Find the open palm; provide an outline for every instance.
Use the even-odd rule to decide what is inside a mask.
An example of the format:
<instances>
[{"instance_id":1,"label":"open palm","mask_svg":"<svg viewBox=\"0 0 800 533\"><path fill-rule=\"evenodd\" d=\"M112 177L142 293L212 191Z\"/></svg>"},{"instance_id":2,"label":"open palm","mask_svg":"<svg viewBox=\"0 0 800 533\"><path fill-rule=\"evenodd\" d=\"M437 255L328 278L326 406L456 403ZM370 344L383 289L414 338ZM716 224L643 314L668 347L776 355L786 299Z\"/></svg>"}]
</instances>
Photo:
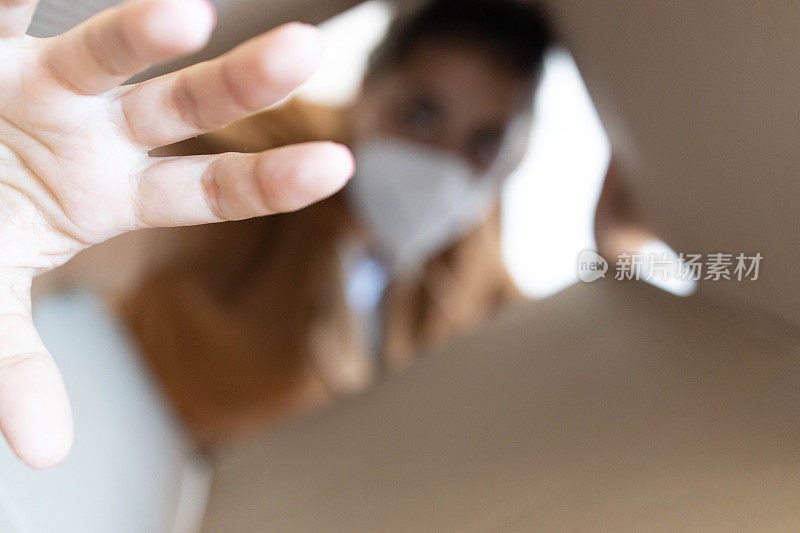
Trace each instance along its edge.
<instances>
[{"instance_id":1,"label":"open palm","mask_svg":"<svg viewBox=\"0 0 800 533\"><path fill-rule=\"evenodd\" d=\"M247 42L218 59L136 85L118 85L151 64L202 48L214 24L213 7L205 0L134 0L102 13L62 35L47 40L24 36L36 0L0 0L0 428L17 455L32 467L46 468L65 458L72 443L72 417L62 379L32 325L30 309L30 287L33 276L64 263L81 250L124 232L145 227L186 225L240 219L297 209L337 191L353 173L353 160L346 148L328 143L310 143L260 153L161 158L147 156L152 149L216 129L282 99L312 73L320 55L320 42L315 29L299 24L286 25Z\"/></svg>"}]
</instances>

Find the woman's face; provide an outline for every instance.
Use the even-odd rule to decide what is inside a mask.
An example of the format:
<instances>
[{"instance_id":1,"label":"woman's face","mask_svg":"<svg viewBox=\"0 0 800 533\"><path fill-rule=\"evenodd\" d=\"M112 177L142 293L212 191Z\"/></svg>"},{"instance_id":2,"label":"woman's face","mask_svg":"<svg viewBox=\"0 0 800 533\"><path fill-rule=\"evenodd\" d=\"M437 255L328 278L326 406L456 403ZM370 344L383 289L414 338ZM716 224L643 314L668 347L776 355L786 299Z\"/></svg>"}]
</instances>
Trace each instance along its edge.
<instances>
[{"instance_id":1,"label":"woman's face","mask_svg":"<svg viewBox=\"0 0 800 533\"><path fill-rule=\"evenodd\" d=\"M506 131L513 119L525 108L531 97L529 78L499 59L496 52L454 40L431 40L418 44L403 63L366 82L362 96L354 108L354 128L357 139L363 139L376 134L401 138L427 144L461 155L479 172L487 170L497 157Z\"/></svg>"}]
</instances>

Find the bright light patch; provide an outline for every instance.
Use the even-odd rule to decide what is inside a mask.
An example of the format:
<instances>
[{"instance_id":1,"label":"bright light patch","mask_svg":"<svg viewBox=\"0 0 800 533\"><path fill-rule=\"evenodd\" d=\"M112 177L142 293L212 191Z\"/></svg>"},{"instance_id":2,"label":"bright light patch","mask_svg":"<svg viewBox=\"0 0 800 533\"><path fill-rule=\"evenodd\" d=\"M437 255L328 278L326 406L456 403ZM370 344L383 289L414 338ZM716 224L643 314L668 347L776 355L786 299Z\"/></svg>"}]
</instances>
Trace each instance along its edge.
<instances>
[{"instance_id":1,"label":"bright light patch","mask_svg":"<svg viewBox=\"0 0 800 533\"><path fill-rule=\"evenodd\" d=\"M390 4L383 0L369 0L330 19L319 26L322 32L325 45L324 55L318 70L296 93L304 99L326 105L343 105L352 101L358 94L371 52L384 37L392 20L393 10Z\"/></svg>"},{"instance_id":2,"label":"bright light patch","mask_svg":"<svg viewBox=\"0 0 800 533\"><path fill-rule=\"evenodd\" d=\"M668 275L663 276L659 276L649 264L651 271L645 271L639 279L643 279L654 286L663 290L679 296L688 296L696 292L697 286L697 281L686 276L681 276L677 274L687 268L686 264L674 250L661 240L653 240L643 244L637 252L651 257L660 259L669 263Z\"/></svg>"},{"instance_id":3,"label":"bright light patch","mask_svg":"<svg viewBox=\"0 0 800 533\"><path fill-rule=\"evenodd\" d=\"M540 298L548 296L577 281L576 260L582 250L595 248L593 229L594 212L610 158L610 148L608 140L572 57L564 49L556 49L547 54L542 80L535 103L535 116L531 141L525 159L508 183L504 193L504 257L512 277L525 295Z\"/></svg>"}]
</instances>

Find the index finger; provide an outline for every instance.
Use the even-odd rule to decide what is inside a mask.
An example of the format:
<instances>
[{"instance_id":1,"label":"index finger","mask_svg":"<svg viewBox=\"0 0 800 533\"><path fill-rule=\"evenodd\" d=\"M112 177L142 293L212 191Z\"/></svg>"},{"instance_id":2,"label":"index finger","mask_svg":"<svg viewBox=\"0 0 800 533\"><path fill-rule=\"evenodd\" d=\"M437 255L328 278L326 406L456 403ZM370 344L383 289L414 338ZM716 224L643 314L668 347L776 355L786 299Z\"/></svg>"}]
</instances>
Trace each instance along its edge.
<instances>
[{"instance_id":1,"label":"index finger","mask_svg":"<svg viewBox=\"0 0 800 533\"><path fill-rule=\"evenodd\" d=\"M210 34L215 18L213 8L207 0L132 0L100 13L63 34L49 40L42 53L43 63L61 85L80 94L97 94L112 88L154 63L172 58L195 50L203 46Z\"/></svg>"}]
</instances>

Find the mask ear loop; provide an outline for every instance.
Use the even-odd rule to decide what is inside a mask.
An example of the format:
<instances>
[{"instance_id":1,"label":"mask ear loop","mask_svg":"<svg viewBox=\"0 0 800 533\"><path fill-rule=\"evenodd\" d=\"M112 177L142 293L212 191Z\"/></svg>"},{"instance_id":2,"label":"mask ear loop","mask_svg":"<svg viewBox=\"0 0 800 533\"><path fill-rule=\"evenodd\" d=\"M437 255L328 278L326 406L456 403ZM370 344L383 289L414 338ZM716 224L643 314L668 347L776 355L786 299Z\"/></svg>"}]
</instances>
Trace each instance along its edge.
<instances>
[{"instance_id":1,"label":"mask ear loop","mask_svg":"<svg viewBox=\"0 0 800 533\"><path fill-rule=\"evenodd\" d=\"M484 175L485 180L492 183L496 186L502 186L504 179L515 171L519 163L517 156L526 152L532 129L532 104L528 104L522 112L512 119L502 138L499 152L494 161Z\"/></svg>"},{"instance_id":2,"label":"mask ear loop","mask_svg":"<svg viewBox=\"0 0 800 533\"><path fill-rule=\"evenodd\" d=\"M519 158L520 152L524 155L530 137L532 125L532 103L527 105L523 111L513 118L502 137L499 152L490 166L479 178L480 186L473 192L475 196L484 197L483 201L478 200L478 207L482 212L478 220L484 221L495 205L506 178L514 172L518 166L521 158Z\"/></svg>"}]
</instances>

